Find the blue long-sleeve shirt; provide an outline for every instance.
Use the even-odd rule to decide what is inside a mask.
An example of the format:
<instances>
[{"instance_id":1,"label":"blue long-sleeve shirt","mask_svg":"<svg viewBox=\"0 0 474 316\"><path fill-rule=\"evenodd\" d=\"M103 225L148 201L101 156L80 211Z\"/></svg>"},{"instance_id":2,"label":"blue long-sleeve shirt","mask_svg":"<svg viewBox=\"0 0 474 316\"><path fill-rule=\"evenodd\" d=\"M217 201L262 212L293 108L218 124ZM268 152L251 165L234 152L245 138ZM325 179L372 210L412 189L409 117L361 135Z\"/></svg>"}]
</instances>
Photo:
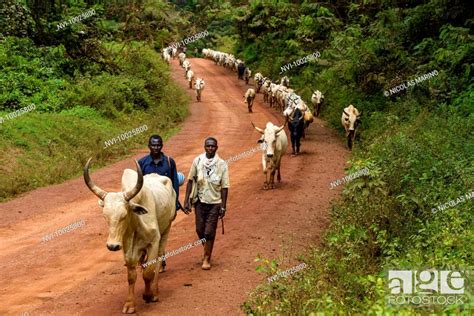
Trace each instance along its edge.
<instances>
[{"instance_id":1,"label":"blue long-sleeve shirt","mask_svg":"<svg viewBox=\"0 0 474 316\"><path fill-rule=\"evenodd\" d=\"M180 207L179 200L179 184L177 175L176 162L170 157L168 163L168 156L162 153L161 158L156 164L150 154L141 158L138 162L144 175L154 173L164 176L166 176L171 179L174 189L176 193L176 207L177 211ZM170 166L169 161L171 164Z\"/></svg>"}]
</instances>

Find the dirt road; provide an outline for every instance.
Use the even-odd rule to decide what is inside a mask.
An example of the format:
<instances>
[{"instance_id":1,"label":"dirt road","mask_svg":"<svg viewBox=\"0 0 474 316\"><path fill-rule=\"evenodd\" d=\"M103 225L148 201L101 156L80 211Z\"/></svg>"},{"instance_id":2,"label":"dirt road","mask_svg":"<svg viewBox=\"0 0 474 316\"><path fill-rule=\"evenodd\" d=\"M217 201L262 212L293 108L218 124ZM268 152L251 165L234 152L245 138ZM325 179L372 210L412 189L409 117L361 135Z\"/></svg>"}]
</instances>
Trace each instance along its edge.
<instances>
[{"instance_id":1,"label":"dirt road","mask_svg":"<svg viewBox=\"0 0 474 316\"><path fill-rule=\"evenodd\" d=\"M265 276L256 272L254 260L258 254L271 259L283 255L287 258L286 266L292 266L297 253L310 243L317 243L328 222L328 206L340 189L330 190L330 182L342 177L348 152L340 138L321 121L317 120L309 128L300 156L292 157L288 154L282 159L282 182L273 190L264 191L259 152L230 164L231 186L229 193L228 210L225 220L225 235L220 235L220 223L213 255L213 268L209 271L200 270L201 245L168 259L167 271L159 276L159 303L145 304L142 299L143 281L140 274L136 282L137 315L232 315L243 314L239 307L249 293ZM36 190L9 202L0 204L0 266L1 270L0 315L9 315L120 315L127 293L127 278L122 252L111 252L106 249L107 227L96 198L84 185L82 177L61 184ZM280 125L284 118L264 104L262 95L258 95L254 104L254 113L249 114L243 100L243 95L248 86L234 74L208 60L190 59L194 72L206 81L201 103L196 103L194 96L190 109L191 114L182 126L181 131L166 142L163 151L176 159L179 170L187 175L193 158L203 151L203 141L206 136L215 136L219 142L219 155L225 159L255 148L260 134L253 129L250 121L263 128L268 120ZM188 216L180 212L172 227L167 250L174 250L198 239L194 227L194 213ZM122 169L135 167L131 158L91 173L93 178L103 189L119 191ZM86 225L42 243L42 237L79 220L84 220ZM185 88L184 71L173 61L173 77ZM137 159L148 153L145 147L133 157Z\"/></svg>"}]
</instances>

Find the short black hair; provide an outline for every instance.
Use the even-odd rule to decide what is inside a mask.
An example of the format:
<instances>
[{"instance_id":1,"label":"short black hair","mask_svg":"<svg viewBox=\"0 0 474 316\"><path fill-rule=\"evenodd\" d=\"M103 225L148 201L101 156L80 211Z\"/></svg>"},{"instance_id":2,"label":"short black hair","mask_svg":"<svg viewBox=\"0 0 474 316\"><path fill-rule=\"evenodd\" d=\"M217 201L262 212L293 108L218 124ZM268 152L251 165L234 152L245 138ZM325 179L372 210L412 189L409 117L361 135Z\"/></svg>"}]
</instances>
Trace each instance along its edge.
<instances>
[{"instance_id":1,"label":"short black hair","mask_svg":"<svg viewBox=\"0 0 474 316\"><path fill-rule=\"evenodd\" d=\"M160 135L156 134L155 134L151 136L150 135L149 142L150 143L152 139L160 140L163 141L162 137Z\"/></svg>"},{"instance_id":2,"label":"short black hair","mask_svg":"<svg viewBox=\"0 0 474 316\"><path fill-rule=\"evenodd\" d=\"M204 144L209 140L213 140L216 144L217 146L217 142L218 143L216 138L212 137L207 137L204 142Z\"/></svg>"}]
</instances>

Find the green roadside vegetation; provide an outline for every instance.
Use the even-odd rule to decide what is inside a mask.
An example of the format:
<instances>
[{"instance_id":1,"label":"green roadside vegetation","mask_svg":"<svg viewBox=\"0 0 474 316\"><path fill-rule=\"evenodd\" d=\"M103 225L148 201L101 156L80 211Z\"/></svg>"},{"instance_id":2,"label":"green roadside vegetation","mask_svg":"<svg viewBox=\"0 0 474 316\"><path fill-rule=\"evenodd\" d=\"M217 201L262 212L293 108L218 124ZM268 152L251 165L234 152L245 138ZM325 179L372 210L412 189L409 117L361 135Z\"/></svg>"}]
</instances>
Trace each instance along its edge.
<instances>
[{"instance_id":1,"label":"green roadside vegetation","mask_svg":"<svg viewBox=\"0 0 474 316\"><path fill-rule=\"evenodd\" d=\"M344 107L353 104L363 113L359 136L351 156L349 174L366 167L370 173L346 184L341 197L330 209L331 222L320 244L309 249L301 259L309 266L291 276L267 283L265 278L289 268L276 258L259 258L263 282L241 307L246 314L313 315L399 314L406 315L434 313L457 315L472 315L474 305L472 288L474 196L474 103L473 77L474 65L473 9L465 1L336 1L288 1L252 0L247 2L239 1L174 1L183 11L193 13L192 23L206 27L214 34L211 48L232 53L245 61L252 70L277 81L282 66L319 50L321 58L284 72L290 77L290 83L307 102L315 89L322 91L326 97L321 116L343 134L340 118ZM388 270L414 270L421 271L427 269L462 271L464 279L464 304L443 305L435 304L390 306L387 302L388 290L387 274ZM436 70L438 75L386 97L383 92ZM439 207L451 201L455 201L448 208Z\"/></svg>"},{"instance_id":2,"label":"green roadside vegetation","mask_svg":"<svg viewBox=\"0 0 474 316\"><path fill-rule=\"evenodd\" d=\"M144 148L150 133L159 133L167 138L175 132L187 114L188 98L183 90L170 81L169 67L160 58L160 47L172 39L177 40L182 36L176 31L187 26L186 19L178 15L170 4L158 0L134 2L112 1L25 1L9 0L0 4L0 117L5 118L0 125L0 202L32 189L60 182L80 175L87 159L92 156L94 167L102 166L130 155L133 148ZM148 127L147 131L104 148L105 141L144 125ZM96 13L60 29L58 24L91 10ZM34 109L15 118L6 119L8 115L33 103Z\"/></svg>"}]
</instances>

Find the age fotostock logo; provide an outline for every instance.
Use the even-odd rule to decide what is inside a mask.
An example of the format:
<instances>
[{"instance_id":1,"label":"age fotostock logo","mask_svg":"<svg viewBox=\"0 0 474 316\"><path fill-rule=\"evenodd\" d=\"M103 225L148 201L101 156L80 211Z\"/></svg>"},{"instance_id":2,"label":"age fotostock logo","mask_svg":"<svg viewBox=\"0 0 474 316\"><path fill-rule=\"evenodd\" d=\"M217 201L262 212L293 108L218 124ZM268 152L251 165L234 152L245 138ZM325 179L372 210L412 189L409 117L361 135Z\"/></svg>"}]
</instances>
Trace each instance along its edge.
<instances>
[{"instance_id":1,"label":"age fotostock logo","mask_svg":"<svg viewBox=\"0 0 474 316\"><path fill-rule=\"evenodd\" d=\"M463 271L435 270L415 271L417 270L388 270L388 287L390 294L388 297L388 303L396 305L410 304L419 305L430 305L437 304L441 305L454 304L464 304L465 275Z\"/></svg>"}]
</instances>

